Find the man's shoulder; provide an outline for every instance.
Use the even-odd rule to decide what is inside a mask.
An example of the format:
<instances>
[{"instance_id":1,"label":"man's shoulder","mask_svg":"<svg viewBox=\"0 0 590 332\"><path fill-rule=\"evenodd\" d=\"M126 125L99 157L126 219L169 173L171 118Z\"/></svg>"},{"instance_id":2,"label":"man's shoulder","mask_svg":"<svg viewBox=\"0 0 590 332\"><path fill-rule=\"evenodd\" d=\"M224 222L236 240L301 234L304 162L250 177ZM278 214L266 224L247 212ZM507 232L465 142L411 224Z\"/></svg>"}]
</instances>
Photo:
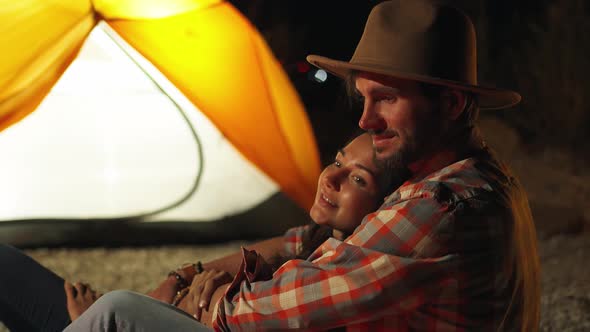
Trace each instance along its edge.
<instances>
[{"instance_id":1,"label":"man's shoulder","mask_svg":"<svg viewBox=\"0 0 590 332\"><path fill-rule=\"evenodd\" d=\"M438 202L442 202L462 200L489 194L495 191L494 185L490 180L490 175L480 166L491 161L479 158L472 157L461 160L435 171L424 177L408 181L401 186L393 193L387 197L386 202L404 201L415 199L433 199Z\"/></svg>"}]
</instances>

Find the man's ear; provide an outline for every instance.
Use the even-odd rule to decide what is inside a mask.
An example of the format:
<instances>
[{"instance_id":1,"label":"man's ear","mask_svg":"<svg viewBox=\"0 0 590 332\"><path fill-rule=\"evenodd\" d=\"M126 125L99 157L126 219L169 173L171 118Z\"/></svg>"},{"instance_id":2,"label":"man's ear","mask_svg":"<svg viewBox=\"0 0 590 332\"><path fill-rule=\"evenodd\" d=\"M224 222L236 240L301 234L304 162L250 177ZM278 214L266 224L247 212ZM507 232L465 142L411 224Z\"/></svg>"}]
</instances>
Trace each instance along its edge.
<instances>
[{"instance_id":1,"label":"man's ear","mask_svg":"<svg viewBox=\"0 0 590 332\"><path fill-rule=\"evenodd\" d=\"M446 89L442 94L442 102L443 110L446 115L448 119L455 120L458 118L465 109L466 105L467 99L464 93L458 90L454 89Z\"/></svg>"}]
</instances>

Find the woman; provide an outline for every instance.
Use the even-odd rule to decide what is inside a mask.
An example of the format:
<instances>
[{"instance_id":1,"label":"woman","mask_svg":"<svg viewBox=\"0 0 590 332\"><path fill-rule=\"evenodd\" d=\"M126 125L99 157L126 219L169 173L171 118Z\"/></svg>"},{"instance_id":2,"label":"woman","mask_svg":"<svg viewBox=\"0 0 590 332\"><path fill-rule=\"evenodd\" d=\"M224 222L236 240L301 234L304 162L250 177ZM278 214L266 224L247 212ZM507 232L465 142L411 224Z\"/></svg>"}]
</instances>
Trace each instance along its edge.
<instances>
[{"instance_id":1,"label":"woman","mask_svg":"<svg viewBox=\"0 0 590 332\"><path fill-rule=\"evenodd\" d=\"M314 224L289 230L284 237L278 237L256 244L250 247L260 254L260 258L268 260L274 268L290 258L305 259L324 241L331 236L341 240L353 232L364 216L378 207L388 189L374 162L370 136L363 133L339 151L333 163L324 169L319 178L316 198L310 212ZM71 285L14 248L3 245L0 249L0 263L8 267L0 277L0 319L13 331L62 330L70 320L74 320L96 300L97 296L88 286L80 283ZM233 276L237 275L243 258L241 252L199 266L203 273L190 266L175 271L157 288L147 295L167 303L177 303L178 307L199 319L203 309L208 313L209 304L217 287L231 281Z\"/></svg>"}]
</instances>

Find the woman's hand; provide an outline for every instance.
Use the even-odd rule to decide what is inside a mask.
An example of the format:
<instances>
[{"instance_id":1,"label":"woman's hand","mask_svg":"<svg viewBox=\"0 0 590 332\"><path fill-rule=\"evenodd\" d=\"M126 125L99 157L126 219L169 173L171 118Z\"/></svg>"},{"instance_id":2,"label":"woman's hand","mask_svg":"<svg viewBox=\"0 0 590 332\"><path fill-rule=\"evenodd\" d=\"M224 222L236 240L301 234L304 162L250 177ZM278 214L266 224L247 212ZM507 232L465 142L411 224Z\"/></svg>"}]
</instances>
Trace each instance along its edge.
<instances>
[{"instance_id":1,"label":"woman's hand","mask_svg":"<svg viewBox=\"0 0 590 332\"><path fill-rule=\"evenodd\" d=\"M196 275L195 276L189 288L188 294L186 296L179 305L178 307L188 313L194 316L197 320L201 320L201 314L203 309L208 312L212 297L217 288L230 282L234 279L230 274L224 271L214 270L206 270L201 273Z\"/></svg>"},{"instance_id":2,"label":"woman's hand","mask_svg":"<svg viewBox=\"0 0 590 332\"><path fill-rule=\"evenodd\" d=\"M172 277L168 277L156 288L148 293L147 295L155 299L171 304L176 294L178 286L176 280Z\"/></svg>"},{"instance_id":3,"label":"woman's hand","mask_svg":"<svg viewBox=\"0 0 590 332\"><path fill-rule=\"evenodd\" d=\"M79 282L72 284L68 281L64 281L64 289L66 294L67 302L67 309L71 320L73 321L76 319L92 305L102 294L98 294L87 284Z\"/></svg>"},{"instance_id":4,"label":"woman's hand","mask_svg":"<svg viewBox=\"0 0 590 332\"><path fill-rule=\"evenodd\" d=\"M179 288L183 287L173 275L169 275L157 288L147 293L147 295L155 299L171 304L175 301L178 291L184 291ZM182 267L170 273L174 273L181 277L187 284L190 284L197 273L195 266L199 267L200 271L202 271L202 267L200 261L196 264L189 264Z\"/></svg>"}]
</instances>

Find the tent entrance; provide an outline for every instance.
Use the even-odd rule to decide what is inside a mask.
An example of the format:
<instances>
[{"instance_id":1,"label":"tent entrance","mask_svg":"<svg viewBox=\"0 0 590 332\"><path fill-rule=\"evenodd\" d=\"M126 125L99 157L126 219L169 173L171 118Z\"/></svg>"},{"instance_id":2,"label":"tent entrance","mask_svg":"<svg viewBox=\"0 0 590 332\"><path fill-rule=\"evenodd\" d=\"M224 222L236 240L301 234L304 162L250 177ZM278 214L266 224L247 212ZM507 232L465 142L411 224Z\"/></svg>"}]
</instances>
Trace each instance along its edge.
<instances>
[{"instance_id":1,"label":"tent entrance","mask_svg":"<svg viewBox=\"0 0 590 332\"><path fill-rule=\"evenodd\" d=\"M301 220L305 214L281 193L277 184L241 155L235 148L195 106L148 61L127 44L107 25L101 23L91 33L79 54L35 112L0 134L0 150L4 158L0 168L0 199L0 242L37 245L45 244L76 243L85 238L92 243L145 243L153 241L182 241L182 234L202 235L210 240L248 237L248 232L239 233L231 230L238 220L257 219L259 223L272 217L269 211L288 209L295 219ZM104 238L83 235L87 231L103 233ZM251 232L254 237L263 233Z\"/></svg>"}]
</instances>

